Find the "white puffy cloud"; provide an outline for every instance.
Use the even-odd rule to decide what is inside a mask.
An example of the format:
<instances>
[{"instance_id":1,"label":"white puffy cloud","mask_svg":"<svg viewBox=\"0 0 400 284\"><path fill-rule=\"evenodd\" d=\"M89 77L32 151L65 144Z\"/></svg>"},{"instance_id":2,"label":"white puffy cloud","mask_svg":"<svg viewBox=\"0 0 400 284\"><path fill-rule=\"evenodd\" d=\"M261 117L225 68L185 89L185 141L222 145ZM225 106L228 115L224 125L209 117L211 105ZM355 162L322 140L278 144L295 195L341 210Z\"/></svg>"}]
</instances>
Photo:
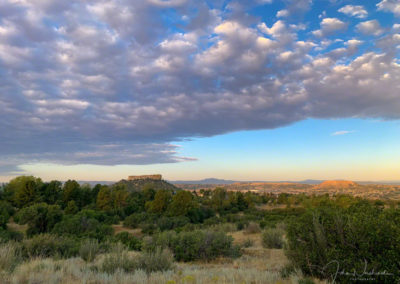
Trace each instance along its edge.
<instances>
[{"instance_id":1,"label":"white puffy cloud","mask_svg":"<svg viewBox=\"0 0 400 284\"><path fill-rule=\"evenodd\" d=\"M395 14L396 16L400 16L400 2L397 0L383 0L377 4L378 10L384 11L387 12L391 12Z\"/></svg>"},{"instance_id":2,"label":"white puffy cloud","mask_svg":"<svg viewBox=\"0 0 400 284\"><path fill-rule=\"evenodd\" d=\"M313 32L314 35L320 37L324 37L332 34L338 31L343 30L347 28L347 24L344 22L336 18L325 18L321 21L320 25L321 27L320 29Z\"/></svg>"},{"instance_id":3,"label":"white puffy cloud","mask_svg":"<svg viewBox=\"0 0 400 284\"><path fill-rule=\"evenodd\" d=\"M339 9L338 11L347 15L350 16L358 18L365 18L368 16L368 12L367 11L363 6L359 5L346 5Z\"/></svg>"},{"instance_id":4,"label":"white puffy cloud","mask_svg":"<svg viewBox=\"0 0 400 284\"><path fill-rule=\"evenodd\" d=\"M359 23L356 27L361 33L368 35L374 35L376 36L381 35L384 31L380 24L377 20L369 20L371 21L367 21Z\"/></svg>"}]
</instances>

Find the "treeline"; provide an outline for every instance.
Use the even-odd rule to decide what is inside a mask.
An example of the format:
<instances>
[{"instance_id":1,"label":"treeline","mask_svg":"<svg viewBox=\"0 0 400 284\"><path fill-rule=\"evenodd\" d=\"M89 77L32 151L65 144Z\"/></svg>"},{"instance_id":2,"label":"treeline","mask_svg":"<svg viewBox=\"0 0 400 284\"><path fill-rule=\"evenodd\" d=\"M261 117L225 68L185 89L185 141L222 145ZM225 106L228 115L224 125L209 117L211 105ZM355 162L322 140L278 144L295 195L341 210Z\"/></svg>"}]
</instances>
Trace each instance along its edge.
<instances>
[{"instance_id":1,"label":"treeline","mask_svg":"<svg viewBox=\"0 0 400 284\"><path fill-rule=\"evenodd\" d=\"M291 264L281 272L284 277L299 268L305 275L342 282L352 282L351 272L361 273L363 268L379 283L392 283L399 280L400 262L400 216L399 203L394 201L366 200L346 195L330 195L280 194L245 192L229 192L222 188L194 192L175 189L157 188L155 184L146 184L139 190L130 190L125 182L112 185L82 185L72 180L62 183L58 181L45 182L32 176L20 176L0 188L0 243L16 242L23 257L69 257L78 255L87 260L92 253L112 252L119 243L126 249L145 252L150 259L165 254L165 250L171 251L176 261L210 260L219 257L239 257L243 248L252 245L248 242L234 246L232 237L226 233L243 230L248 234L262 232L262 243L267 248L284 248ZM122 250L114 260L118 265L111 269L106 262L104 271L115 271L118 267L127 270L142 266L133 261L117 261L129 256ZM115 234L112 225L118 224L139 231L139 237L126 232ZM14 230L8 225L14 222L28 227L24 234ZM337 267L348 273L337 274ZM127 268L125 263L135 263ZM112 256L107 261L111 262Z\"/></svg>"}]
</instances>

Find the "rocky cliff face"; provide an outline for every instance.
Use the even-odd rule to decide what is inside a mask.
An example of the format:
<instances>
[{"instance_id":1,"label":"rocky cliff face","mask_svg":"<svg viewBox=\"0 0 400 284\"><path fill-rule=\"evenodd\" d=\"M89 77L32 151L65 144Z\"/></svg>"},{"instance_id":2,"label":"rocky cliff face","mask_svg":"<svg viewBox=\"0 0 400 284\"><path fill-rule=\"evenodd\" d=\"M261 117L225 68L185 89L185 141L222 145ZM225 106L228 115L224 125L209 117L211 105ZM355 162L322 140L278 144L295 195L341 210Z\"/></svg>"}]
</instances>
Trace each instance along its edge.
<instances>
[{"instance_id":1,"label":"rocky cliff face","mask_svg":"<svg viewBox=\"0 0 400 284\"><path fill-rule=\"evenodd\" d=\"M158 174L153 174L155 175L146 175L130 176L128 177L128 181L139 180L162 180L162 175Z\"/></svg>"}]
</instances>

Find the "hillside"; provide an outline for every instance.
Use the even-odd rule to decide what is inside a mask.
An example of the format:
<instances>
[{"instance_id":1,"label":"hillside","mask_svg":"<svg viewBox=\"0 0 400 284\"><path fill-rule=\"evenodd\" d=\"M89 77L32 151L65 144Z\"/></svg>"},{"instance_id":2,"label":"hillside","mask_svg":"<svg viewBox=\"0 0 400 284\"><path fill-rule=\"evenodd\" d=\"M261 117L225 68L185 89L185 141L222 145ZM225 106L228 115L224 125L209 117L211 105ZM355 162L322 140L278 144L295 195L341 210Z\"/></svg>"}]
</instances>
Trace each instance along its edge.
<instances>
[{"instance_id":1,"label":"hillside","mask_svg":"<svg viewBox=\"0 0 400 284\"><path fill-rule=\"evenodd\" d=\"M145 179L135 180L128 180L122 179L122 180L116 183L116 185L121 184L125 184L127 187L128 191L138 191L143 190L144 186L150 184L155 190L164 189L173 190L177 190L178 188L172 184L164 180Z\"/></svg>"},{"instance_id":2,"label":"hillside","mask_svg":"<svg viewBox=\"0 0 400 284\"><path fill-rule=\"evenodd\" d=\"M342 188L340 189L348 188L352 188L360 186L360 185L355 182L351 181L341 180L327 180L329 181L325 181L316 186L315 188L319 189L330 188Z\"/></svg>"}]
</instances>

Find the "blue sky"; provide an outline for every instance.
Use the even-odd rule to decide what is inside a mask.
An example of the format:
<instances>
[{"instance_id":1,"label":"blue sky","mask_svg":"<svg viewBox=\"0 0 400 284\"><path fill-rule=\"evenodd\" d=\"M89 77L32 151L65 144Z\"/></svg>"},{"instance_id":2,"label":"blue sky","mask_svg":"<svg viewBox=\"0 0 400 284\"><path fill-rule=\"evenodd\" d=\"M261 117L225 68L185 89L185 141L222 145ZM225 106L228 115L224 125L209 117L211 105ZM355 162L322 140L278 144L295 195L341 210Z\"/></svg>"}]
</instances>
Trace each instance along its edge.
<instances>
[{"instance_id":1,"label":"blue sky","mask_svg":"<svg viewBox=\"0 0 400 284\"><path fill-rule=\"evenodd\" d=\"M358 180L400 180L399 122L400 114L400 2L395 0L361 1L329 0L285 0L215 1L177 0L55 1L5 0L0 4L0 175L2 181L21 174L33 174L47 179L117 180L131 174L160 172L168 179L196 179L212 177L240 180L288 180L344 178Z\"/></svg>"}]
</instances>

